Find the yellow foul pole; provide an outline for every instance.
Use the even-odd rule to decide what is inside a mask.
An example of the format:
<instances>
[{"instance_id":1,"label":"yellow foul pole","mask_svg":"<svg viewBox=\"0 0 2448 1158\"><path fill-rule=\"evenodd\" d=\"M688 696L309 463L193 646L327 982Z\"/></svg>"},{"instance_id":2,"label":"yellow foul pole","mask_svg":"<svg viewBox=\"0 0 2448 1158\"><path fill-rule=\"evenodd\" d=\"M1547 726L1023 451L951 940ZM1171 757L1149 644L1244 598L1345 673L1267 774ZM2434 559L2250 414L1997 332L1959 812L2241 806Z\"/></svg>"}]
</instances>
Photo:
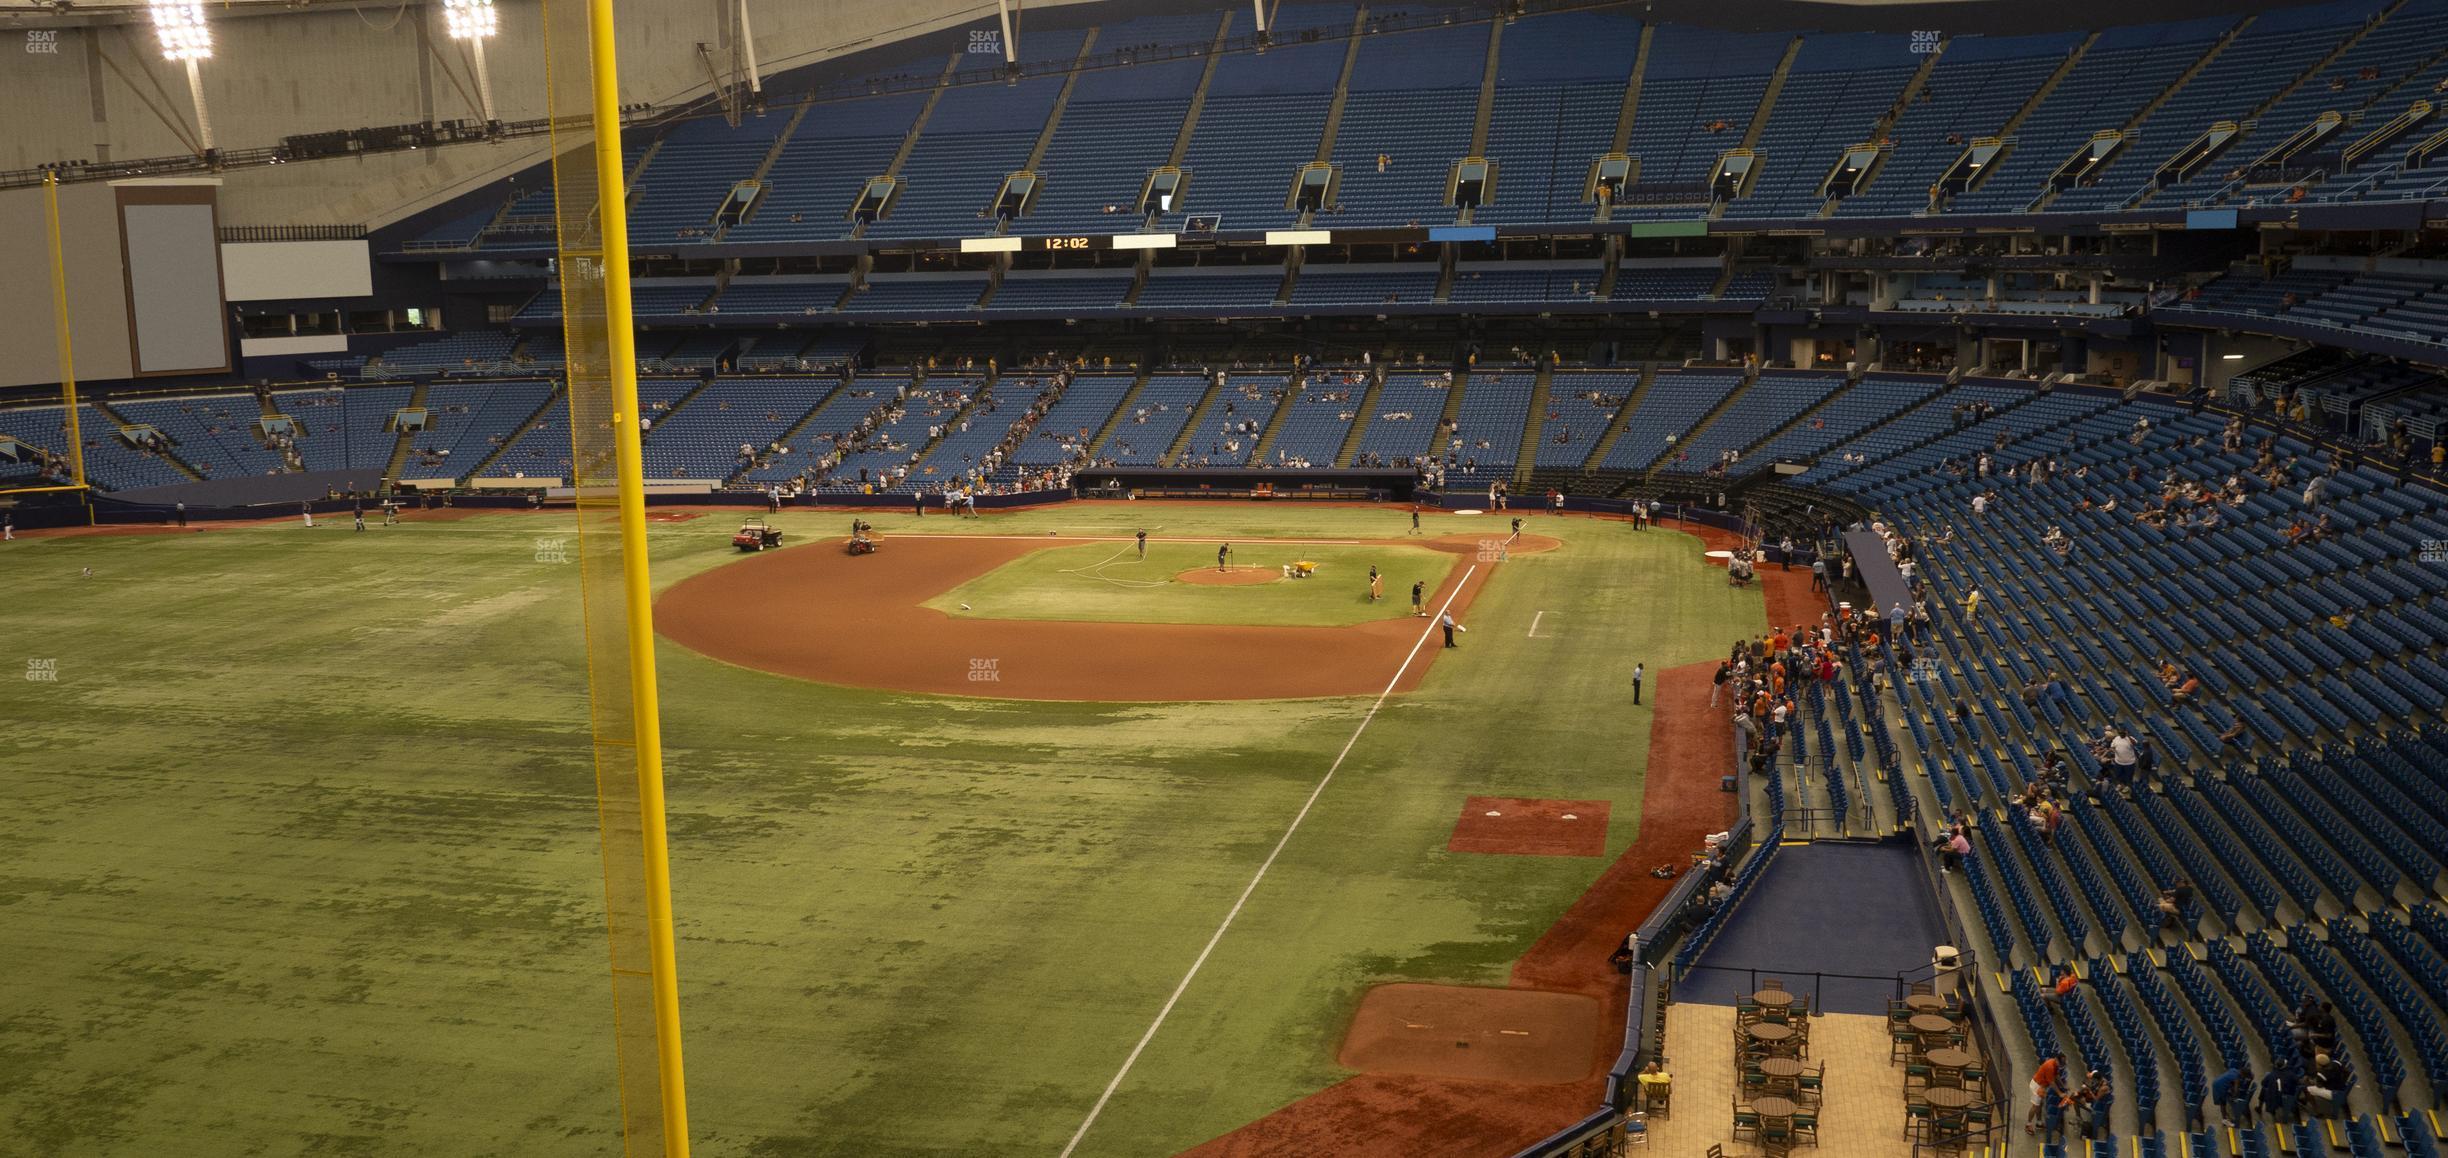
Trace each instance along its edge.
<instances>
[{"instance_id":1,"label":"yellow foul pole","mask_svg":"<svg viewBox=\"0 0 2448 1158\"><path fill-rule=\"evenodd\" d=\"M72 474L73 489L83 489L86 485L72 348L70 319L58 203L58 180L56 172L45 172L45 205L57 339L57 350L63 396L64 428Z\"/></svg>"},{"instance_id":2,"label":"yellow foul pole","mask_svg":"<svg viewBox=\"0 0 2448 1158\"><path fill-rule=\"evenodd\" d=\"M594 152L602 248L602 262L616 460L620 539L626 607L640 830L664 1153L667 1158L685 1158L689 1150L654 646L632 310L613 0L589 0L588 25L592 64Z\"/></svg>"}]
</instances>

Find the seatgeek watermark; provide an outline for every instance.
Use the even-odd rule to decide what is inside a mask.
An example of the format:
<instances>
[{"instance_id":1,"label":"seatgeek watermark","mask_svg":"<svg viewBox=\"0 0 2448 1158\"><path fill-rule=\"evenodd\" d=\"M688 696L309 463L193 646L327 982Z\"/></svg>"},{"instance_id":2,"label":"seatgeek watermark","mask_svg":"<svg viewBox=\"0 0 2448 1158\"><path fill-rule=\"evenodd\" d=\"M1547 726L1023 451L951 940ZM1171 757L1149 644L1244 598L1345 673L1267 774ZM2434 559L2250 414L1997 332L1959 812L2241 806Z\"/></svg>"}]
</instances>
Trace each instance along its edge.
<instances>
[{"instance_id":1,"label":"seatgeek watermark","mask_svg":"<svg viewBox=\"0 0 2448 1158\"><path fill-rule=\"evenodd\" d=\"M567 537L540 537L534 540L534 561L541 564L567 564L569 560L566 549Z\"/></svg>"},{"instance_id":2,"label":"seatgeek watermark","mask_svg":"<svg viewBox=\"0 0 2448 1158\"><path fill-rule=\"evenodd\" d=\"M1943 38L1941 32L1934 30L1915 30L1910 35L1910 53L1917 55L1926 55L1938 52Z\"/></svg>"},{"instance_id":3,"label":"seatgeek watermark","mask_svg":"<svg viewBox=\"0 0 2448 1158\"><path fill-rule=\"evenodd\" d=\"M999 660L990 658L974 658L969 661L967 677L970 682L1000 682L1000 673Z\"/></svg>"},{"instance_id":4,"label":"seatgeek watermark","mask_svg":"<svg viewBox=\"0 0 2448 1158\"><path fill-rule=\"evenodd\" d=\"M37 55L58 55L60 51L59 31L55 30L34 29L26 31L25 42L25 53Z\"/></svg>"},{"instance_id":5,"label":"seatgeek watermark","mask_svg":"<svg viewBox=\"0 0 2448 1158\"><path fill-rule=\"evenodd\" d=\"M2448 540L2427 539L2420 541L2420 549L2417 556L2419 562L2428 563L2437 563L2448 562Z\"/></svg>"},{"instance_id":6,"label":"seatgeek watermark","mask_svg":"<svg viewBox=\"0 0 2448 1158\"><path fill-rule=\"evenodd\" d=\"M57 658L27 658L24 677L27 682L58 683L59 667Z\"/></svg>"},{"instance_id":7,"label":"seatgeek watermark","mask_svg":"<svg viewBox=\"0 0 2448 1158\"><path fill-rule=\"evenodd\" d=\"M967 50L968 54L1002 55L1000 32L995 30L971 30Z\"/></svg>"}]
</instances>

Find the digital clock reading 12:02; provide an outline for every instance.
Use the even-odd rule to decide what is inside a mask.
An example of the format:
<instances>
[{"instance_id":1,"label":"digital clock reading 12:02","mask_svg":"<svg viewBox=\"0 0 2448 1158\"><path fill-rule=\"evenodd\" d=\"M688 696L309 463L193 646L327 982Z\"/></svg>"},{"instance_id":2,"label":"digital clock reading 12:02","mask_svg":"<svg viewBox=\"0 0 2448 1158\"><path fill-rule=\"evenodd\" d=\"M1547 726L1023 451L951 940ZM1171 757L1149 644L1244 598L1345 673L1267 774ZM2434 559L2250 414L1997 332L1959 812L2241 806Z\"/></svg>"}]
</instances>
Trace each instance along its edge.
<instances>
[{"instance_id":1,"label":"digital clock reading 12:02","mask_svg":"<svg viewBox=\"0 0 2448 1158\"><path fill-rule=\"evenodd\" d=\"M1086 236L1058 236L1043 238L1043 248L1051 250L1084 250L1092 248L1093 238Z\"/></svg>"}]
</instances>

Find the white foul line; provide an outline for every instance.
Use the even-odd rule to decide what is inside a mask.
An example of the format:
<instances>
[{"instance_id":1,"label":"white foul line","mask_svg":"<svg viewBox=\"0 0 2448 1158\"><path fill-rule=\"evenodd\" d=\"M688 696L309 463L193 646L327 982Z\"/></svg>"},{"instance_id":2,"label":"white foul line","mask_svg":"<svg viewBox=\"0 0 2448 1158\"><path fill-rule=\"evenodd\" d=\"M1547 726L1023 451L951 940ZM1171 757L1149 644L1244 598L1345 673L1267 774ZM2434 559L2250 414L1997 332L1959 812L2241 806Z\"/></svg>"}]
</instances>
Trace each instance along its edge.
<instances>
[{"instance_id":1,"label":"white foul line","mask_svg":"<svg viewBox=\"0 0 2448 1158\"><path fill-rule=\"evenodd\" d=\"M1143 1034L1060 1153L1059 1158L1069 1158L1101 1115L1101 1113L1167 1018L1321 796L1360 737L1439 624L1441 618L1477 568L1473 562L1438 610L1438 619L1432 619L1385 687L1248 883Z\"/></svg>"},{"instance_id":2,"label":"white foul line","mask_svg":"<svg viewBox=\"0 0 2448 1158\"><path fill-rule=\"evenodd\" d=\"M1527 637L1536 637L1537 629L1540 621L1543 617L1543 611L1539 611L1534 615L1534 619L1527 633Z\"/></svg>"}]
</instances>

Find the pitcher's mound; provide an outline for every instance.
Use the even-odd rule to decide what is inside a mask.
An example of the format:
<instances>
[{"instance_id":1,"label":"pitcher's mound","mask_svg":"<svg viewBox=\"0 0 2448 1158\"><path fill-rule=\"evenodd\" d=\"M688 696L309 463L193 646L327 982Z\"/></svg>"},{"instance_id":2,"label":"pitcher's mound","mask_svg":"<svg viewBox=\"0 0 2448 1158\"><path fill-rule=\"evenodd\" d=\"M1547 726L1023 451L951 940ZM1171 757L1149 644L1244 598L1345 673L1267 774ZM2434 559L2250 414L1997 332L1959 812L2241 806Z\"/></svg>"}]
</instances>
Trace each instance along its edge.
<instances>
[{"instance_id":1,"label":"pitcher's mound","mask_svg":"<svg viewBox=\"0 0 2448 1158\"><path fill-rule=\"evenodd\" d=\"M1254 585L1280 581L1283 577L1281 570L1259 567L1238 567L1220 571L1213 568L1196 568L1178 573L1173 578L1178 582L1197 585L1232 586Z\"/></svg>"},{"instance_id":2,"label":"pitcher's mound","mask_svg":"<svg viewBox=\"0 0 2448 1158\"><path fill-rule=\"evenodd\" d=\"M1503 1081L1527 1084L1561 1084L1589 1079L1599 1068L1601 1002L1584 995L1538 991L1399 983L1372 988L1363 998L1338 1055L1338 1064L1357 1071Z\"/></svg>"}]
</instances>

